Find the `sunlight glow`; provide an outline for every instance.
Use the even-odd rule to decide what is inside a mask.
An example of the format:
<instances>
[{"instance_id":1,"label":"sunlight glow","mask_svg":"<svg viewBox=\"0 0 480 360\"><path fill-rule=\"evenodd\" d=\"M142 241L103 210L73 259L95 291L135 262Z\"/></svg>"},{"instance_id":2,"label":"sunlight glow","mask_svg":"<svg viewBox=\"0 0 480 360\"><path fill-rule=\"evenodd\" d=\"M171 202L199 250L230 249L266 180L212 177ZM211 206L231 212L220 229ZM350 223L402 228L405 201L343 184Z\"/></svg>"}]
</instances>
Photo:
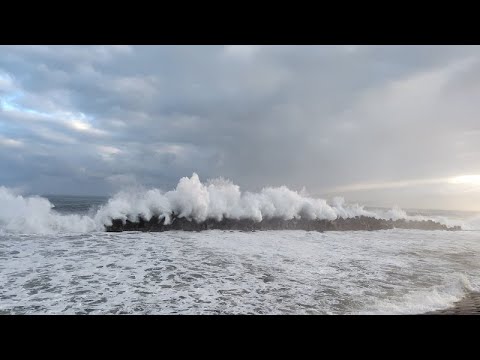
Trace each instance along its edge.
<instances>
[{"instance_id":1,"label":"sunlight glow","mask_svg":"<svg viewBox=\"0 0 480 360\"><path fill-rule=\"evenodd\" d=\"M479 185L480 187L480 175L464 175L460 176L454 177L449 180L449 183L454 184L460 184L475 185Z\"/></svg>"}]
</instances>

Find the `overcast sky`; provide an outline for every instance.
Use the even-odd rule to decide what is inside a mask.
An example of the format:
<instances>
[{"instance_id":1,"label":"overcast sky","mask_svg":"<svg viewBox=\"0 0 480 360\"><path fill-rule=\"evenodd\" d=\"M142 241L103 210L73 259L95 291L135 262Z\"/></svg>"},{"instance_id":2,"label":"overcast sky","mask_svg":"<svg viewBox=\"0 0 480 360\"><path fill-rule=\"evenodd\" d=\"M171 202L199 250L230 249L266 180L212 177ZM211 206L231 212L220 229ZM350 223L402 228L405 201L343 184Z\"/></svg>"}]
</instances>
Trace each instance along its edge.
<instances>
[{"instance_id":1,"label":"overcast sky","mask_svg":"<svg viewBox=\"0 0 480 360\"><path fill-rule=\"evenodd\" d=\"M136 184L168 190L175 186L179 178L197 172L202 180L219 176L229 178L246 190L258 190L265 186L286 185L299 191L304 186L310 194L322 196L343 195L346 199L375 205L451 209L480 210L480 47L476 46L0 46L0 185L21 188L30 193L95 195L110 194L126 186Z\"/></svg>"}]
</instances>

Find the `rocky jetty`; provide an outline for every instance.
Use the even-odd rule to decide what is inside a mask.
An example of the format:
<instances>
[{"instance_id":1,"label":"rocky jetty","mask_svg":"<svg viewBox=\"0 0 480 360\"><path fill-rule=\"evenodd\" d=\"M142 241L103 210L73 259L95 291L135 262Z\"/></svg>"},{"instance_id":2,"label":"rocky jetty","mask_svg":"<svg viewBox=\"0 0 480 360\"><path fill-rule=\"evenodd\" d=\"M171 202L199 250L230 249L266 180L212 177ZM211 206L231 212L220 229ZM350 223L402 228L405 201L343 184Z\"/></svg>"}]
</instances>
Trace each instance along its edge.
<instances>
[{"instance_id":1,"label":"rocky jetty","mask_svg":"<svg viewBox=\"0 0 480 360\"><path fill-rule=\"evenodd\" d=\"M124 222L120 219L112 219L112 226L106 226L106 231L111 232L133 231L158 232L173 230L195 231L210 230L216 229L221 230L255 231L268 230L296 230L317 231L321 232L326 231L338 231L381 230L398 228L407 229L436 230L461 230L460 226L449 227L431 220L425 221L390 220L378 219L370 217L362 216L351 218L338 218L334 220L317 220L297 219L285 220L278 218L272 218L264 219L260 222L250 219L243 219L239 220L231 219L224 219L220 221L213 219L208 219L202 222L197 222L179 217L173 214L171 224L165 224L164 219L154 215L150 220L140 219L134 222L127 220Z\"/></svg>"}]
</instances>

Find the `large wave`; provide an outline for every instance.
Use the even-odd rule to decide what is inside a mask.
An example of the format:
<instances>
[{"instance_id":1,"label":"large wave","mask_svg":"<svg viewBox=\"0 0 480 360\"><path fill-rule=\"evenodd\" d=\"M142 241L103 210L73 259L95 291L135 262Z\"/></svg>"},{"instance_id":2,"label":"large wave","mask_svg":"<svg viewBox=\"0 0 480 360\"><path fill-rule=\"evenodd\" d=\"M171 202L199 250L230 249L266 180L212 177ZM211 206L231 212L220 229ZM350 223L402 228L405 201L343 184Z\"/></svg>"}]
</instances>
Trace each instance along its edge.
<instances>
[{"instance_id":1,"label":"large wave","mask_svg":"<svg viewBox=\"0 0 480 360\"><path fill-rule=\"evenodd\" d=\"M88 232L93 231L99 228L94 219L88 216L74 215L61 215L53 210L53 205L46 199L38 196L28 197L24 197L5 187L0 187L0 230L9 232L32 233L72 232Z\"/></svg>"},{"instance_id":2,"label":"large wave","mask_svg":"<svg viewBox=\"0 0 480 360\"><path fill-rule=\"evenodd\" d=\"M0 229L9 232L35 233L70 232L82 232L101 231L112 224L112 219L137 221L140 217L148 221L154 216L164 218L166 224L170 223L173 214L178 217L201 222L207 219L249 219L260 221L265 218L280 218L286 220L297 218L305 218L311 220L333 220L339 217L348 218L359 216L366 216L379 219L434 220L449 226L460 224L447 218L417 216L410 216L404 210L397 208L386 211L381 210L375 211L367 210L359 204L347 204L343 198L337 197L328 202L323 199L310 197L303 192L299 193L284 186L278 187L266 187L257 193L241 192L240 187L228 180L221 178L202 183L195 172L191 177L182 177L174 190L163 192L158 189L121 191L111 198L92 215L62 215L55 211L53 205L46 199L38 196L24 197L5 187L0 187Z\"/></svg>"}]
</instances>

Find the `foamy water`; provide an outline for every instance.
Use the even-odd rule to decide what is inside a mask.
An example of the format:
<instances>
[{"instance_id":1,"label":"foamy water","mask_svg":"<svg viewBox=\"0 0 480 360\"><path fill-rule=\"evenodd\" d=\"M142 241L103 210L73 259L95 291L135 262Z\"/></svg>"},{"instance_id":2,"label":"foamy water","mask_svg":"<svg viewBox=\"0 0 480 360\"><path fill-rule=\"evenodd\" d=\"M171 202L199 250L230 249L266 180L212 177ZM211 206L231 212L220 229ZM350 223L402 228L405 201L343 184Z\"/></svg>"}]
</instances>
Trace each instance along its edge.
<instances>
[{"instance_id":1,"label":"foamy water","mask_svg":"<svg viewBox=\"0 0 480 360\"><path fill-rule=\"evenodd\" d=\"M447 232L443 231L387 230L370 232L316 232L294 231L238 232L223 231L148 233L104 233L41 235L3 234L0 239L0 312L28 314L50 313L133 314L414 314L447 307L471 290L480 290L480 231Z\"/></svg>"},{"instance_id":2,"label":"foamy water","mask_svg":"<svg viewBox=\"0 0 480 360\"><path fill-rule=\"evenodd\" d=\"M238 186L227 180L217 179L203 184L195 173L191 178L182 178L174 190L164 192L158 189L123 191L108 199L57 197L54 204L46 198L22 195L0 185L0 313L13 314L77 313L110 314L414 314L448 307L469 291L480 291L480 216L434 212L408 213L401 209L365 209L362 205L346 203L342 198L326 200L309 197L305 192L297 192L284 187L268 187L257 193L241 192ZM244 232L224 231L145 233L107 233L103 231L113 218L134 220L139 216L148 219L155 214L165 217L167 222L172 212L193 221L228 218L261 220L265 217L323 219L347 218L361 215L384 219L433 220L449 226L460 225L464 231L441 231L393 230L366 232L328 232L282 231Z\"/></svg>"}]
</instances>

